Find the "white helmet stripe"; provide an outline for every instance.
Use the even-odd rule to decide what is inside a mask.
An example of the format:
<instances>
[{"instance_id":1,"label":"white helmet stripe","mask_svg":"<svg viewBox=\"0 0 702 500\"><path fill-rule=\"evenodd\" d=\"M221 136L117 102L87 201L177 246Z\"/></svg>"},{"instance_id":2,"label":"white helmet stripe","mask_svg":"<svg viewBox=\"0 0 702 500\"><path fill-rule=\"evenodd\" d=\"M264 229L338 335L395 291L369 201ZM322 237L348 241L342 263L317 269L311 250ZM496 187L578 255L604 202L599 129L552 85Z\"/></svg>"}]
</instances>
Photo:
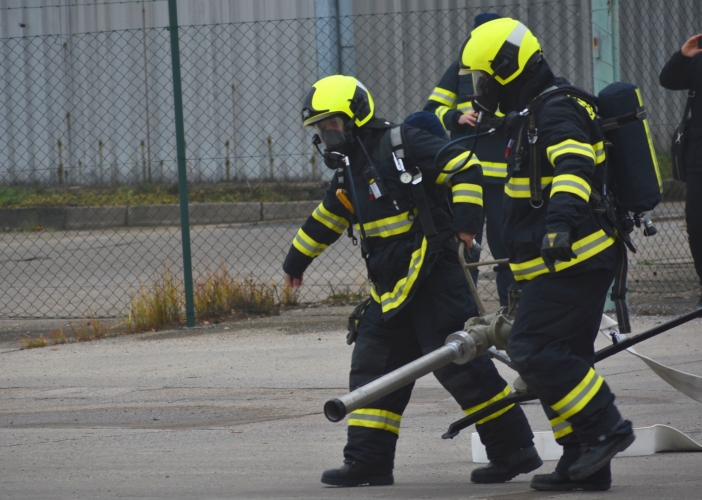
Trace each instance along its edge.
<instances>
[{"instance_id":1,"label":"white helmet stripe","mask_svg":"<svg viewBox=\"0 0 702 500\"><path fill-rule=\"evenodd\" d=\"M523 39L527 31L527 27L521 23L518 23L510 34L505 41L512 44L517 47L520 47Z\"/></svg>"}]
</instances>

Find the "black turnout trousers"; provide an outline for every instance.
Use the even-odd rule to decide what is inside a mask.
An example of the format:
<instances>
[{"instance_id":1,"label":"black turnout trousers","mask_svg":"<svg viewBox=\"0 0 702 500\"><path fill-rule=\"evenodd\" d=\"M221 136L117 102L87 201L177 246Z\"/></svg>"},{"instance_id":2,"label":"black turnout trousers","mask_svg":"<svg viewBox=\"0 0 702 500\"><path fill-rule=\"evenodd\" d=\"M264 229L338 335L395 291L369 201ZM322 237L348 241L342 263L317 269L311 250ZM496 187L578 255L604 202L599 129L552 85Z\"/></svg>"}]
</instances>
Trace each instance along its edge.
<instances>
[{"instance_id":1,"label":"black turnout trousers","mask_svg":"<svg viewBox=\"0 0 702 500\"><path fill-rule=\"evenodd\" d=\"M578 271L570 270L546 274L526 283L523 287L518 311L509 339L509 354L523 379L539 398L551 423L556 439L563 445L573 445L575 436L580 443L595 443L622 419L614 404L614 397L608 386L594 370L594 341L598 333L607 293L613 281L615 270L602 268ZM614 252L614 246L608 251Z\"/></svg>"},{"instance_id":2,"label":"black turnout trousers","mask_svg":"<svg viewBox=\"0 0 702 500\"><path fill-rule=\"evenodd\" d=\"M442 346L449 334L462 329L466 320L478 313L457 258L439 257L426 280L420 284L410 302L387 322L382 322L379 304L372 301L361 322L352 358L349 389L353 390ZM414 384L410 384L349 415L348 440L344 453L346 459L357 460L382 468L393 468L401 417L409 401ZM486 354L464 365L450 364L433 373L464 410L476 411L486 404L509 394L509 387L499 374L489 356ZM533 436L523 411L517 405L490 417L475 426L491 460L531 444Z\"/></svg>"}]
</instances>

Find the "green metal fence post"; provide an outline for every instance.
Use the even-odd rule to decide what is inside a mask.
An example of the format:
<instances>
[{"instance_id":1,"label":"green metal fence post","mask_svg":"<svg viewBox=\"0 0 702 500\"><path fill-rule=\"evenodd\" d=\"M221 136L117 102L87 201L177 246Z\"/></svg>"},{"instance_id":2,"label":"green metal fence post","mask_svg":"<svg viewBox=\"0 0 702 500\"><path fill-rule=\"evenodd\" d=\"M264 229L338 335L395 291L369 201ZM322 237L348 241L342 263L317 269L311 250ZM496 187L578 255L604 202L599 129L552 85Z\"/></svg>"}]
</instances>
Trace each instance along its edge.
<instances>
[{"instance_id":1,"label":"green metal fence post","mask_svg":"<svg viewBox=\"0 0 702 500\"><path fill-rule=\"evenodd\" d=\"M189 328L195 325L190 237L186 161L182 94L177 13L177 0L168 0L169 12L169 26L171 47L174 103L179 190L183 261L183 271L185 291L186 323Z\"/></svg>"}]
</instances>

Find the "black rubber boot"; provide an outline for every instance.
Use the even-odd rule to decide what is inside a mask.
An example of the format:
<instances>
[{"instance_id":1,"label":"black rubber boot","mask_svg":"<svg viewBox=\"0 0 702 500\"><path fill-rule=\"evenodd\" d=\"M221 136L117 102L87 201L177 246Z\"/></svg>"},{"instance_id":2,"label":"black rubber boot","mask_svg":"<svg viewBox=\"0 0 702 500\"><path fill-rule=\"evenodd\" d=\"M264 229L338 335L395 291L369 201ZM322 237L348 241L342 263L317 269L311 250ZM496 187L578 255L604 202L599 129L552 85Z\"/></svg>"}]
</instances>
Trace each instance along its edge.
<instances>
[{"instance_id":1,"label":"black rubber boot","mask_svg":"<svg viewBox=\"0 0 702 500\"><path fill-rule=\"evenodd\" d=\"M543 463L533 445L507 455L493 459L485 466L474 469L471 473L471 481L475 483L500 483L508 481L520 474L530 472L540 467Z\"/></svg>"},{"instance_id":2,"label":"black rubber boot","mask_svg":"<svg viewBox=\"0 0 702 500\"><path fill-rule=\"evenodd\" d=\"M615 428L602 439L596 443L583 445L580 451L580 456L577 460L568 470L568 476L573 481L580 481L592 475L607 464L617 453L622 451L629 447L635 439L632 427L631 422L627 420L622 420Z\"/></svg>"},{"instance_id":3,"label":"black rubber boot","mask_svg":"<svg viewBox=\"0 0 702 500\"><path fill-rule=\"evenodd\" d=\"M342 467L335 469L329 469L323 472L321 482L328 485L351 487L365 485L376 486L387 485L391 485L395 482L392 473L392 469L383 469L371 466L362 462L346 459Z\"/></svg>"},{"instance_id":4,"label":"black rubber boot","mask_svg":"<svg viewBox=\"0 0 702 500\"><path fill-rule=\"evenodd\" d=\"M557 470L549 474L545 474L535 475L532 479L530 486L533 489L543 491L569 491L573 490L592 491L603 491L608 490L611 486L611 481L601 482L594 480L592 475L580 481L571 481L568 477L561 475Z\"/></svg>"}]
</instances>

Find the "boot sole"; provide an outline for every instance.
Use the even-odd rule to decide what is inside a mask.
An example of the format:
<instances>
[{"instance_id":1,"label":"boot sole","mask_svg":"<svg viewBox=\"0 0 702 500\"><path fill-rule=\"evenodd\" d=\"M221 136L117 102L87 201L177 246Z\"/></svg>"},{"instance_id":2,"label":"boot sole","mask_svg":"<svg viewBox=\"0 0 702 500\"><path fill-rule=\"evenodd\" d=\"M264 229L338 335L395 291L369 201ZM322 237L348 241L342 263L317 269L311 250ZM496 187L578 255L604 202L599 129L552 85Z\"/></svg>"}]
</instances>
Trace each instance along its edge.
<instances>
[{"instance_id":1,"label":"boot sole","mask_svg":"<svg viewBox=\"0 0 702 500\"><path fill-rule=\"evenodd\" d=\"M606 455L596 462L589 466L573 473L568 470L569 479L576 482L580 480L584 479L593 474L603 467L618 453L629 447L635 441L635 434L632 433L623 440Z\"/></svg>"},{"instance_id":2,"label":"boot sole","mask_svg":"<svg viewBox=\"0 0 702 500\"><path fill-rule=\"evenodd\" d=\"M471 476L471 482L478 484L486 484L501 483L509 481L518 475L531 472L537 469L543 465L543 461L538 456L532 460L522 465L508 474L506 474L499 476L491 476L475 477Z\"/></svg>"},{"instance_id":3,"label":"boot sole","mask_svg":"<svg viewBox=\"0 0 702 500\"><path fill-rule=\"evenodd\" d=\"M366 485L371 486L385 486L394 484L394 477L392 476L380 476L354 480L350 479L346 480L342 479L331 479L322 477L321 482L326 485L344 487L354 487Z\"/></svg>"},{"instance_id":4,"label":"boot sole","mask_svg":"<svg viewBox=\"0 0 702 500\"><path fill-rule=\"evenodd\" d=\"M611 485L610 483L597 484L595 483L576 483L574 482L557 484L547 483L534 483L533 480L530 486L533 490L544 491L605 491L610 489Z\"/></svg>"}]
</instances>

